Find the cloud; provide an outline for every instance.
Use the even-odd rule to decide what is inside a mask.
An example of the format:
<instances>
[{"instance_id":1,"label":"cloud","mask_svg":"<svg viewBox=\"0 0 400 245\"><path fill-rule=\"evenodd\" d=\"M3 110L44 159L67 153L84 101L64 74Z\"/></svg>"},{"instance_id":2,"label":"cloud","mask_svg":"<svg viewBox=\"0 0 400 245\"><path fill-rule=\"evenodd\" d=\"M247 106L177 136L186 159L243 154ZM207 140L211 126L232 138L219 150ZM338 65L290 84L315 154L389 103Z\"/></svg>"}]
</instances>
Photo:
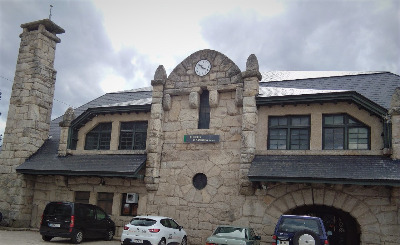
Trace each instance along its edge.
<instances>
[{"instance_id":1,"label":"cloud","mask_svg":"<svg viewBox=\"0 0 400 245\"><path fill-rule=\"evenodd\" d=\"M260 64L260 69L264 71L273 70L382 70L389 71L399 74L400 34L399 1L385 1L383 6L380 1L286 1L281 14L269 17L249 16L249 10L223 15L213 15L202 21L202 34L210 46L220 51L235 60L239 60L241 68L248 56L252 53L256 54ZM267 4L258 6L260 8L268 8Z\"/></svg>"},{"instance_id":2,"label":"cloud","mask_svg":"<svg viewBox=\"0 0 400 245\"><path fill-rule=\"evenodd\" d=\"M57 76L54 104L52 118L61 116L69 106L76 107L108 92L149 86L158 65L164 65L168 74L183 60L194 52L207 48L216 50L228 56L243 70L248 56L253 53L257 56L260 66L260 71L293 70L382 70L400 74L400 2L393 0L336 0L327 1L305 0L301 1L255 0L223 0L219 1L203 0L196 5L189 1L160 1L150 0L143 2L120 0L109 1L103 0L0 0L0 89L2 96L0 103L0 125L5 122L20 41L19 35L22 31L20 24L49 17L49 5L52 4L52 20L67 31L59 36L62 41L57 46L55 64Z\"/></svg>"}]
</instances>

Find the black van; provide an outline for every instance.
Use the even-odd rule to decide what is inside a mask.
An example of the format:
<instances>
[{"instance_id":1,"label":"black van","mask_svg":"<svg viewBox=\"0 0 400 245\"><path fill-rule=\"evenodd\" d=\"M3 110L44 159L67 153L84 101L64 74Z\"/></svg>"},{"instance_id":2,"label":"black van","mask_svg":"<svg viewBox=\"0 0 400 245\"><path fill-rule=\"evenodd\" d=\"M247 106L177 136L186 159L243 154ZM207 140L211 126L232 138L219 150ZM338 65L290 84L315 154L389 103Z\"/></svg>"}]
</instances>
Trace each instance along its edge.
<instances>
[{"instance_id":1,"label":"black van","mask_svg":"<svg viewBox=\"0 0 400 245\"><path fill-rule=\"evenodd\" d=\"M40 228L40 233L44 241L49 241L54 237L71 238L72 243L79 244L85 238L102 238L106 240L112 240L115 233L115 224L106 213L99 207L94 205L69 202L49 202L47 205L43 213Z\"/></svg>"}]
</instances>

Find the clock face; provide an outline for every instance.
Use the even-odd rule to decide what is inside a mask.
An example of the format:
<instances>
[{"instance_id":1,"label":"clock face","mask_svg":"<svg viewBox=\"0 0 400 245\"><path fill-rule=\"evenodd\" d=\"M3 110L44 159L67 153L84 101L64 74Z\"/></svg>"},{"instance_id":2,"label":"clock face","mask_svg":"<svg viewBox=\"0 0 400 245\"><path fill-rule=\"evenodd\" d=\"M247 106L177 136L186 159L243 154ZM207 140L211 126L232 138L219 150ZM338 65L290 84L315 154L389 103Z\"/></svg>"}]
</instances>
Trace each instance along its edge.
<instances>
[{"instance_id":1,"label":"clock face","mask_svg":"<svg viewBox=\"0 0 400 245\"><path fill-rule=\"evenodd\" d=\"M195 73L200 76L205 76L210 71L211 67L211 65L209 61L207 60L199 60L195 67Z\"/></svg>"}]
</instances>

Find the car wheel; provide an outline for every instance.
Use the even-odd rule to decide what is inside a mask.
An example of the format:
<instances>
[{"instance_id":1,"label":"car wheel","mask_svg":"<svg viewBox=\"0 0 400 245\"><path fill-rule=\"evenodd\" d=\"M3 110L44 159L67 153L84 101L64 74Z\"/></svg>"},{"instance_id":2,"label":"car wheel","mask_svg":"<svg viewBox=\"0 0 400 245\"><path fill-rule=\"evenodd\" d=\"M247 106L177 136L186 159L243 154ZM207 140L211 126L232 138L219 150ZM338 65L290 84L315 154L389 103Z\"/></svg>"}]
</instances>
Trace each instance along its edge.
<instances>
[{"instance_id":1,"label":"car wheel","mask_svg":"<svg viewBox=\"0 0 400 245\"><path fill-rule=\"evenodd\" d=\"M311 231L307 230L304 230L296 232L293 238L294 245L318 245L320 244L320 240L318 235L315 233Z\"/></svg>"},{"instance_id":2,"label":"car wheel","mask_svg":"<svg viewBox=\"0 0 400 245\"><path fill-rule=\"evenodd\" d=\"M165 238L162 238L159 243L158 245L166 245L166 241Z\"/></svg>"},{"instance_id":3,"label":"car wheel","mask_svg":"<svg viewBox=\"0 0 400 245\"><path fill-rule=\"evenodd\" d=\"M49 241L54 237L42 235L42 239L45 241Z\"/></svg>"},{"instance_id":4,"label":"car wheel","mask_svg":"<svg viewBox=\"0 0 400 245\"><path fill-rule=\"evenodd\" d=\"M110 231L107 231L105 238L106 241L111 241L113 239L114 233L112 230L108 230Z\"/></svg>"},{"instance_id":5,"label":"car wheel","mask_svg":"<svg viewBox=\"0 0 400 245\"><path fill-rule=\"evenodd\" d=\"M181 244L182 245L187 245L187 237L185 237L187 236L183 237Z\"/></svg>"},{"instance_id":6,"label":"car wheel","mask_svg":"<svg viewBox=\"0 0 400 245\"><path fill-rule=\"evenodd\" d=\"M77 231L75 231L71 239L72 243L76 244L80 244L82 242L83 238L83 232L79 230Z\"/></svg>"}]
</instances>

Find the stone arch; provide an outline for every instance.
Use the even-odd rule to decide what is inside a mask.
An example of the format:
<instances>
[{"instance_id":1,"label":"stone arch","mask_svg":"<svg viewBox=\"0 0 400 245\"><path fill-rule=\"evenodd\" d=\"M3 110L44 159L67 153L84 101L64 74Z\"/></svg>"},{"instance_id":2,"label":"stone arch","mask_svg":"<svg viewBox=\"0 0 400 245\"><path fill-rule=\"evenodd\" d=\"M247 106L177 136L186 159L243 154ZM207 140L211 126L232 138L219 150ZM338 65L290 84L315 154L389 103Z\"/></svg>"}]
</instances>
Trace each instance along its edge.
<instances>
[{"instance_id":1,"label":"stone arch","mask_svg":"<svg viewBox=\"0 0 400 245\"><path fill-rule=\"evenodd\" d=\"M273 230L280 216L298 207L309 205L321 205L334 208L348 213L357 221L361 229L361 244L381 244L381 232L378 219L374 213L370 209L368 205L362 200L349 194L331 188L315 187L308 187L288 192L281 196L276 198L268 203L265 212L264 223L270 227L265 230L268 234L273 234Z\"/></svg>"},{"instance_id":2,"label":"stone arch","mask_svg":"<svg viewBox=\"0 0 400 245\"><path fill-rule=\"evenodd\" d=\"M175 67L168 77L167 88L170 89L180 89L189 88L190 86L188 82L205 82L204 86L213 86L220 85L235 84L243 82L241 71L237 65L229 58L223 54L219 52L214 50L205 49L196 52L192 54L186 58L179 64ZM206 59L210 61L212 65L211 71L204 77L200 77L196 76L194 72L194 68L197 62L202 59Z\"/></svg>"}]
</instances>

